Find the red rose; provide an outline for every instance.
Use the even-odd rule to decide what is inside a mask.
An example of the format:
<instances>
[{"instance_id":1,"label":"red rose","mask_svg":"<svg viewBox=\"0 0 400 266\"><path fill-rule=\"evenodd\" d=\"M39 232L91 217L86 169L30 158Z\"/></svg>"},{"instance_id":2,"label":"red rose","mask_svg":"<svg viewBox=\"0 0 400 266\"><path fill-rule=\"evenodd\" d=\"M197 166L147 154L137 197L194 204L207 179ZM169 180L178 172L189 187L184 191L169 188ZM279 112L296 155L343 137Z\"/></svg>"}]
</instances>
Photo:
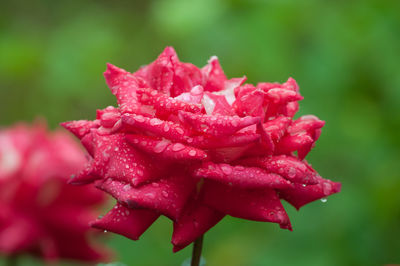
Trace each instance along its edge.
<instances>
[{"instance_id":1,"label":"red rose","mask_svg":"<svg viewBox=\"0 0 400 266\"><path fill-rule=\"evenodd\" d=\"M0 252L5 255L14 256L23 253L30 253L51 261L60 258L74 259L88 261L96 261L103 258L103 250L90 244L87 239L90 228L89 222L97 217L94 207L104 201L104 195L92 187L75 187L67 184L69 175L83 168L86 162L85 156L79 147L66 133L58 131L53 134L47 133L44 127L39 124L31 127L21 124L10 128L0 130Z\"/></svg>"},{"instance_id":2,"label":"red rose","mask_svg":"<svg viewBox=\"0 0 400 266\"><path fill-rule=\"evenodd\" d=\"M317 199L323 198L340 190L340 184L322 178L304 159L318 138L324 122L313 116L303 116L294 121L293 117L298 108L298 101L302 99L298 86L292 78L282 84L274 83L244 84L246 78L227 79L216 57L212 57L207 65L201 69L189 63L181 63L172 47L167 47L157 60L132 74L109 64L105 76L107 83L118 102L118 108L110 107L97 111L97 119L93 121L75 121L63 123L64 127L76 135L91 155L91 161L84 170L70 181L75 184L84 184L94 182L97 187L112 195L119 203L101 219L92 223L94 227L114 232L135 240L162 214L173 220L174 228L172 239L175 251L182 249L211 228L226 215L252 220L278 223L282 228L291 229L291 224L280 200L284 199L297 208Z\"/></svg>"}]
</instances>

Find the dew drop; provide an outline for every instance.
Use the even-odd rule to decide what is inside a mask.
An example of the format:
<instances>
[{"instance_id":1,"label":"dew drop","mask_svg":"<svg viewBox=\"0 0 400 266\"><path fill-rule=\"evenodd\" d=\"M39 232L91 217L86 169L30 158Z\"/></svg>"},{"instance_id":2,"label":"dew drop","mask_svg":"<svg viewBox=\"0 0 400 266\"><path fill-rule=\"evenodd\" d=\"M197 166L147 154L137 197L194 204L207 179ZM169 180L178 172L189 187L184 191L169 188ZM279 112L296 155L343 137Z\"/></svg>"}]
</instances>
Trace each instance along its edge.
<instances>
[{"instance_id":1,"label":"dew drop","mask_svg":"<svg viewBox=\"0 0 400 266\"><path fill-rule=\"evenodd\" d=\"M323 203L327 202L327 198L321 198L321 202Z\"/></svg>"},{"instance_id":2,"label":"dew drop","mask_svg":"<svg viewBox=\"0 0 400 266\"><path fill-rule=\"evenodd\" d=\"M234 118L231 122L232 126L234 126L234 127L238 126L238 121L235 119Z\"/></svg>"},{"instance_id":3,"label":"dew drop","mask_svg":"<svg viewBox=\"0 0 400 266\"><path fill-rule=\"evenodd\" d=\"M162 191L162 194L164 197L168 197L168 192L166 191Z\"/></svg>"},{"instance_id":4,"label":"dew drop","mask_svg":"<svg viewBox=\"0 0 400 266\"><path fill-rule=\"evenodd\" d=\"M296 169L292 167L290 167L288 171L288 177L290 178L294 178L296 175Z\"/></svg>"},{"instance_id":5,"label":"dew drop","mask_svg":"<svg viewBox=\"0 0 400 266\"><path fill-rule=\"evenodd\" d=\"M232 167L226 164L224 164L220 166L221 169L223 173L228 175L232 173Z\"/></svg>"},{"instance_id":6,"label":"dew drop","mask_svg":"<svg viewBox=\"0 0 400 266\"><path fill-rule=\"evenodd\" d=\"M154 126L159 125L163 123L162 121L156 118L152 118L150 121L150 125Z\"/></svg>"},{"instance_id":7,"label":"dew drop","mask_svg":"<svg viewBox=\"0 0 400 266\"><path fill-rule=\"evenodd\" d=\"M186 147L182 144L180 143L176 143L172 146L171 150L176 152L184 149Z\"/></svg>"},{"instance_id":8,"label":"dew drop","mask_svg":"<svg viewBox=\"0 0 400 266\"><path fill-rule=\"evenodd\" d=\"M138 168L137 173L139 176L143 176L143 170L139 169Z\"/></svg>"},{"instance_id":9,"label":"dew drop","mask_svg":"<svg viewBox=\"0 0 400 266\"><path fill-rule=\"evenodd\" d=\"M107 233L109 231L105 230L104 229L104 233Z\"/></svg>"},{"instance_id":10,"label":"dew drop","mask_svg":"<svg viewBox=\"0 0 400 266\"><path fill-rule=\"evenodd\" d=\"M123 189L125 191L129 191L131 188L130 184L128 184L124 186Z\"/></svg>"},{"instance_id":11,"label":"dew drop","mask_svg":"<svg viewBox=\"0 0 400 266\"><path fill-rule=\"evenodd\" d=\"M158 143L154 146L153 150L155 153L159 153L163 152L166 149L169 144L167 141L162 141Z\"/></svg>"},{"instance_id":12,"label":"dew drop","mask_svg":"<svg viewBox=\"0 0 400 266\"><path fill-rule=\"evenodd\" d=\"M194 227L197 228L199 227L199 223L196 221L194 221Z\"/></svg>"},{"instance_id":13,"label":"dew drop","mask_svg":"<svg viewBox=\"0 0 400 266\"><path fill-rule=\"evenodd\" d=\"M168 132L170 130L170 126L168 124L167 122L164 126L164 130L163 128L164 132Z\"/></svg>"},{"instance_id":14,"label":"dew drop","mask_svg":"<svg viewBox=\"0 0 400 266\"><path fill-rule=\"evenodd\" d=\"M177 133L182 135L183 133L184 135L184 130L182 128L178 127L176 129Z\"/></svg>"},{"instance_id":15,"label":"dew drop","mask_svg":"<svg viewBox=\"0 0 400 266\"><path fill-rule=\"evenodd\" d=\"M135 118L136 121L140 122L144 122L145 120L145 118L141 115L137 115Z\"/></svg>"},{"instance_id":16,"label":"dew drop","mask_svg":"<svg viewBox=\"0 0 400 266\"><path fill-rule=\"evenodd\" d=\"M193 157L194 156L195 156L197 152L194 150L190 150L188 154Z\"/></svg>"}]
</instances>

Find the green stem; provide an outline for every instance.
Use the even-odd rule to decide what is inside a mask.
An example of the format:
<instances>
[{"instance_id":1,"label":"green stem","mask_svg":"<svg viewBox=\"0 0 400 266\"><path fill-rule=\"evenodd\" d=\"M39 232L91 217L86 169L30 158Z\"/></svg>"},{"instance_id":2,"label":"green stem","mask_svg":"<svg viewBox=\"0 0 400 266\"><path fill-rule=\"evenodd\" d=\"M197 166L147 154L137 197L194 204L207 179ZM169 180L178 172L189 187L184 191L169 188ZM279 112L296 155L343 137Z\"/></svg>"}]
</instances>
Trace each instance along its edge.
<instances>
[{"instance_id":1,"label":"green stem","mask_svg":"<svg viewBox=\"0 0 400 266\"><path fill-rule=\"evenodd\" d=\"M192 258L191 262L191 266L198 266L200 265L201 251L202 253L203 237L205 235L203 235L201 236L195 240L193 247Z\"/></svg>"}]
</instances>

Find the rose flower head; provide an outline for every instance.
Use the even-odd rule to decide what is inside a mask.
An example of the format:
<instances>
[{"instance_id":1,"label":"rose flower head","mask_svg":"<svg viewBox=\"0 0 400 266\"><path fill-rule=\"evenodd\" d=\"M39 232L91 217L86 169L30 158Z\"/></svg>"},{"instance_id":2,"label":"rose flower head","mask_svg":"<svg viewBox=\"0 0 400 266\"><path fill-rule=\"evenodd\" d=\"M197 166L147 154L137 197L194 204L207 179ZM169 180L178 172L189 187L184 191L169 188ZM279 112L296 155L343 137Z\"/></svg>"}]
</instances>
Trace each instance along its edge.
<instances>
[{"instance_id":1,"label":"rose flower head","mask_svg":"<svg viewBox=\"0 0 400 266\"><path fill-rule=\"evenodd\" d=\"M78 187L67 184L71 174L82 169L87 161L84 153L67 132L59 131L49 134L43 124L36 124L32 127L22 123L6 129L0 129L0 254L12 257L27 253L44 258L47 261L54 261L60 258L88 261L97 261L103 258L104 250L89 243L88 234L91 230L89 222L97 217L94 207L105 200L104 194L92 187Z\"/></svg>"},{"instance_id":2,"label":"rose flower head","mask_svg":"<svg viewBox=\"0 0 400 266\"><path fill-rule=\"evenodd\" d=\"M311 115L293 118L298 109L298 101L302 99L297 83L291 77L283 84L273 83L245 84L246 77L227 79L216 57L212 57L206 66L199 68L189 63L180 62L173 48L167 47L155 61L132 74L109 63L104 75L107 83L117 100L118 107L109 107L98 111L95 121L81 120L61 124L78 137L91 156L87 167L69 182L76 184L94 183L96 187L112 195L117 201L115 207L102 218L92 222L93 227L114 232L135 240L162 214L173 221L174 231L172 237L175 252L182 249L207 231L227 215L250 220L278 223L280 227L291 230L289 218L280 201L285 200L298 209L309 202L326 197L340 191L340 184L322 178L304 159L320 135L324 122Z\"/></svg>"}]
</instances>

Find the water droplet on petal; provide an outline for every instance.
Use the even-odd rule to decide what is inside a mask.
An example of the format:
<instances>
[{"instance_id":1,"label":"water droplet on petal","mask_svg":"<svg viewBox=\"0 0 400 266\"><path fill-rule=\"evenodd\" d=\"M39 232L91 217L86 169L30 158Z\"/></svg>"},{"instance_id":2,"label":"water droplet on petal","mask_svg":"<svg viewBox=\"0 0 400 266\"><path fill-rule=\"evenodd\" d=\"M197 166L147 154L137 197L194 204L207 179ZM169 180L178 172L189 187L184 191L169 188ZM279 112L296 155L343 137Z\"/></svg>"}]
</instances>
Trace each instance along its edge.
<instances>
[{"instance_id":1,"label":"water droplet on petal","mask_svg":"<svg viewBox=\"0 0 400 266\"><path fill-rule=\"evenodd\" d=\"M223 172L223 173L228 175L232 173L232 167L230 165L224 164L220 166L220 167Z\"/></svg>"},{"instance_id":2,"label":"water droplet on petal","mask_svg":"<svg viewBox=\"0 0 400 266\"><path fill-rule=\"evenodd\" d=\"M167 122L164 126L164 130L163 128L164 132L168 132L170 130L170 126L168 124Z\"/></svg>"},{"instance_id":3,"label":"water droplet on petal","mask_svg":"<svg viewBox=\"0 0 400 266\"><path fill-rule=\"evenodd\" d=\"M141 115L137 115L135 118L136 121L140 122L144 122L145 120L145 118Z\"/></svg>"},{"instance_id":4,"label":"water droplet on petal","mask_svg":"<svg viewBox=\"0 0 400 266\"><path fill-rule=\"evenodd\" d=\"M188 154L191 156L195 156L197 152L194 150L190 150Z\"/></svg>"},{"instance_id":5,"label":"water droplet on petal","mask_svg":"<svg viewBox=\"0 0 400 266\"><path fill-rule=\"evenodd\" d=\"M131 189L131 188L130 184L128 184L124 186L123 189L125 191L127 191Z\"/></svg>"},{"instance_id":6,"label":"water droplet on petal","mask_svg":"<svg viewBox=\"0 0 400 266\"><path fill-rule=\"evenodd\" d=\"M163 123L162 121L156 118L152 118L150 121L150 125L154 126L159 125Z\"/></svg>"},{"instance_id":7,"label":"water droplet on petal","mask_svg":"<svg viewBox=\"0 0 400 266\"><path fill-rule=\"evenodd\" d=\"M177 143L173 144L173 145L171 149L174 151L179 151L184 149L186 147L182 144L180 143Z\"/></svg>"},{"instance_id":8,"label":"water droplet on petal","mask_svg":"<svg viewBox=\"0 0 400 266\"><path fill-rule=\"evenodd\" d=\"M169 142L167 141L162 141L158 143L154 146L153 151L156 153L160 153L164 151L167 147L169 144Z\"/></svg>"},{"instance_id":9,"label":"water droplet on petal","mask_svg":"<svg viewBox=\"0 0 400 266\"><path fill-rule=\"evenodd\" d=\"M324 182L326 183L323 183L323 191L324 195L329 195L329 193L330 193L332 189L332 185L328 182Z\"/></svg>"},{"instance_id":10,"label":"water droplet on petal","mask_svg":"<svg viewBox=\"0 0 400 266\"><path fill-rule=\"evenodd\" d=\"M166 191L162 191L162 194L164 197L168 197L168 192Z\"/></svg>"}]
</instances>

